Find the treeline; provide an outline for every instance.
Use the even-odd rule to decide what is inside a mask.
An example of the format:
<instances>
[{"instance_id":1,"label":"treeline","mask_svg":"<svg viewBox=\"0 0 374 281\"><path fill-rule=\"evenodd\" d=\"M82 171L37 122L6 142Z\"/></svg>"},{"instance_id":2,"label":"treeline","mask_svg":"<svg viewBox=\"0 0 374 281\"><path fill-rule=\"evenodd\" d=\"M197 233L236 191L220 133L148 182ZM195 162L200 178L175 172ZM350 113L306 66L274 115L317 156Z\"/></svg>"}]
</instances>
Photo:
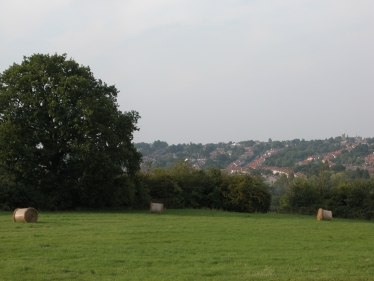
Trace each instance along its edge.
<instances>
[{"instance_id":1,"label":"treeline","mask_svg":"<svg viewBox=\"0 0 374 281\"><path fill-rule=\"evenodd\" d=\"M251 140L243 141L236 143L231 142L225 143L224 142L203 144L199 143L186 143L174 145L168 145L168 143L163 141L158 140L151 143L135 143L134 145L137 149L144 157L151 156L154 160L154 161L146 163L149 169L160 168L170 168L177 162L187 158L196 160L201 159L205 159L205 164L199 167L205 170L208 170L212 168L223 169L227 167L230 163L239 159L245 152L245 147L252 147L254 148L252 156L246 156L242 163L243 166L247 165L253 160L258 157L266 151L272 149L284 148L288 142L282 141L260 142ZM210 158L212 152L217 152L213 159Z\"/></svg>"},{"instance_id":2,"label":"treeline","mask_svg":"<svg viewBox=\"0 0 374 281\"><path fill-rule=\"evenodd\" d=\"M292 176L288 177L281 175L279 180L270 187L272 195L272 201L271 210L276 212L287 213L297 213L307 215L315 215L320 207L332 211L334 217L357 219L365 219L369 220L374 219L374 179L370 179L366 170L357 169L348 173L344 172L335 172L325 164L319 164L319 173L306 178L296 178Z\"/></svg>"},{"instance_id":3,"label":"treeline","mask_svg":"<svg viewBox=\"0 0 374 281\"><path fill-rule=\"evenodd\" d=\"M168 145L168 143L163 141L158 140L151 143L135 143L134 145L141 154L146 157L149 156L153 156L155 160L151 162L146 162L148 169L163 168L169 168L179 161L187 158L192 159L206 159L205 164L201 168L205 170L213 168L221 169L226 168L229 163L238 159L245 151L244 146L252 146L256 143L253 140L241 142L239 146L233 145L233 142L224 143L222 142L216 144L210 143L204 145L200 143L193 143L191 142L186 144ZM217 155L214 160L210 158L211 153L219 148L220 152ZM252 159L246 159L249 161Z\"/></svg>"},{"instance_id":4,"label":"treeline","mask_svg":"<svg viewBox=\"0 0 374 281\"><path fill-rule=\"evenodd\" d=\"M353 170L347 170L345 166L341 164L338 164L334 166L329 167L329 164L325 163L324 163L320 162L311 162L307 164L303 165L299 165L295 166L293 170L294 170L295 173L300 172L309 177L318 176L320 170L323 165L328 167L331 174L331 178L333 179L338 173L338 177L342 177L347 180L354 180L359 178L366 179L370 178L370 174L369 174L368 170L357 167Z\"/></svg>"},{"instance_id":5,"label":"treeline","mask_svg":"<svg viewBox=\"0 0 374 281\"><path fill-rule=\"evenodd\" d=\"M306 159L309 155L310 156L318 154L322 154L335 151L341 148L340 140L341 141L340 136L335 138L331 138L327 140L311 140L309 141L296 139L288 143L288 147L274 155L266 159L264 165L270 166L285 167L294 167L296 163Z\"/></svg>"},{"instance_id":6,"label":"treeline","mask_svg":"<svg viewBox=\"0 0 374 281\"><path fill-rule=\"evenodd\" d=\"M180 161L174 165L171 169L156 169L148 173L139 173L136 180L146 191L149 195L149 200L161 202L165 204L167 208L201 208L218 209L230 211L245 212L267 212L270 206L271 200L271 196L267 187L264 183L261 178L247 175L243 176L242 175L230 176L222 173L217 169L211 169L206 171L194 169L188 162Z\"/></svg>"},{"instance_id":7,"label":"treeline","mask_svg":"<svg viewBox=\"0 0 374 281\"><path fill-rule=\"evenodd\" d=\"M361 138L347 138L343 141L342 137L331 138L323 140L313 140L307 141L303 139L297 139L285 141L276 141L260 142L251 140L235 143L231 142L225 143L209 144L193 143L170 145L163 141L156 141L152 143L136 143L135 146L138 150L145 158L148 169L161 168L169 168L179 161L187 158L193 161L203 160L204 164L200 161L199 168L206 170L213 168L224 169L231 163L241 158L241 165L245 166L258 157L262 156L266 152L276 148L277 152L266 158L264 165L268 166L287 167L308 174L313 172L310 165L299 165L301 161L305 160L310 156L315 156L313 163L322 160L325 154L341 150L341 153L335 154L335 158L330 158L329 161L342 165L348 164L355 165L363 165L365 157L374 151L374 138L366 138L362 145ZM241 157L245 151L245 147L252 147L253 154L250 156ZM211 157L211 152L215 152L213 157ZM350 146L355 148L350 150ZM142 167L144 171L144 164Z\"/></svg>"},{"instance_id":8,"label":"treeline","mask_svg":"<svg viewBox=\"0 0 374 281\"><path fill-rule=\"evenodd\" d=\"M101 190L96 187L92 189L86 188L71 190L67 193L65 189L58 192L48 193L34 187L19 183L2 169L0 169L0 210L12 210L19 207L31 206L44 210L72 210L80 208L92 209L103 208L119 208L148 209L150 201L164 203L166 208L203 208L242 212L264 212L295 213L314 216L319 208L331 210L334 217L369 220L374 219L374 179L370 179L363 170L355 169L355 176L350 176L345 172L332 170L327 164L319 163L319 172L306 178L281 175L277 181L269 186L265 184L261 177L250 175L227 175L218 169L200 170L194 169L188 161L179 161L169 169L159 168L145 172L138 172L133 175L123 174L112 181L115 183L107 186L103 184ZM57 200L54 196L60 196L61 200Z\"/></svg>"},{"instance_id":9,"label":"treeline","mask_svg":"<svg viewBox=\"0 0 374 281\"><path fill-rule=\"evenodd\" d=\"M374 152L374 147L364 144L359 144L359 145L355 147L349 151L347 150L343 150L341 154L337 155L337 157L331 160L333 162L339 164L363 165L365 162L364 160L366 156Z\"/></svg>"},{"instance_id":10,"label":"treeline","mask_svg":"<svg viewBox=\"0 0 374 281\"><path fill-rule=\"evenodd\" d=\"M195 170L188 161L180 161L169 169L158 168L148 172L139 172L132 176L124 174L115 179L115 184L110 186L110 189L103 186L102 190L77 190L68 194L64 194L64 199L54 206L48 202L56 202L55 198L49 198L56 193L44 194L38 190L15 182L14 178L7 176L3 173L0 177L0 210L11 210L18 207L29 206L50 210L85 208L109 208L113 207L142 209L149 207L150 202L157 202L164 203L166 208L204 208L243 212L268 212L271 201L270 192L261 178L247 175L243 176L229 176L216 169L205 170Z\"/></svg>"},{"instance_id":11,"label":"treeline","mask_svg":"<svg viewBox=\"0 0 374 281\"><path fill-rule=\"evenodd\" d=\"M134 146L141 152L143 156L146 156L155 152L158 150L163 149L168 147L168 146L167 142L166 142L158 140L156 141L155 141L151 144L142 142L140 143L136 143ZM180 150L183 150L183 145L180 145Z\"/></svg>"},{"instance_id":12,"label":"treeline","mask_svg":"<svg viewBox=\"0 0 374 281\"><path fill-rule=\"evenodd\" d=\"M322 155L340 150L342 150L340 154L335 155L335 158L331 158L330 161L341 165L347 164L356 165L361 165L365 163L364 158L373 152L374 152L374 138L367 138L365 144L360 143L352 138L347 138L346 142L342 146L341 137L337 137L324 140L310 140L312 141L298 140L288 141L285 149L266 159L264 165L282 167L288 167L297 170L304 170L303 172L309 173L313 171L307 171L310 165L303 165L304 167L299 166L298 163L306 159L310 156L318 155L322 158ZM355 148L348 150L347 146L352 145L355 144Z\"/></svg>"}]
</instances>

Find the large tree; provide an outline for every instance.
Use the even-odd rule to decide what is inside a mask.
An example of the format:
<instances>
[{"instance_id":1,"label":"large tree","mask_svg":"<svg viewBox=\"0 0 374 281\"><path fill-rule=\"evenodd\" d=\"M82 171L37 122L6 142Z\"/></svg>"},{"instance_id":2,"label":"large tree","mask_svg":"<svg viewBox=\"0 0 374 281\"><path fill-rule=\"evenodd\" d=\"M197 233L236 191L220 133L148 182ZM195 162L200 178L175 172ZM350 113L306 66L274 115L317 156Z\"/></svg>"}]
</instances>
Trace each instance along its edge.
<instances>
[{"instance_id":1,"label":"large tree","mask_svg":"<svg viewBox=\"0 0 374 281\"><path fill-rule=\"evenodd\" d=\"M83 67L65 55L50 55L36 54L25 58L21 64L14 64L4 71L0 76L0 165L27 189L30 201L39 206L64 208L78 206L96 206L111 205L120 191L116 185L116 179L125 173L132 174L138 170L141 158L132 141L139 114L135 111L121 112L116 101L118 90L95 78L89 67Z\"/></svg>"}]
</instances>

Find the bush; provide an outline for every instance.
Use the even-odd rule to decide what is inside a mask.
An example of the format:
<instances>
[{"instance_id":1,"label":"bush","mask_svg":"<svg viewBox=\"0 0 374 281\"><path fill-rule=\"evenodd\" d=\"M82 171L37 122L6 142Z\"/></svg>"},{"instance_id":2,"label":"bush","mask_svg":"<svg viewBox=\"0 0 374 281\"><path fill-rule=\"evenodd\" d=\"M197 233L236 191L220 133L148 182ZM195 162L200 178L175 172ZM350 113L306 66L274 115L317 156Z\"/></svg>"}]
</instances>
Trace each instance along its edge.
<instances>
[{"instance_id":1,"label":"bush","mask_svg":"<svg viewBox=\"0 0 374 281\"><path fill-rule=\"evenodd\" d=\"M278 205L273 205L273 207L276 211L284 213L297 213L307 215L315 214L319 207L320 208L323 201L323 196L320 194L324 194L326 191L325 189L324 192L309 181L305 179L301 178L296 178L288 182L286 189L286 193L279 198Z\"/></svg>"},{"instance_id":2,"label":"bush","mask_svg":"<svg viewBox=\"0 0 374 281\"><path fill-rule=\"evenodd\" d=\"M225 206L227 210L241 212L267 212L269 209L271 201L271 196L266 186L260 178L247 175L236 175L229 178L228 193L226 196L227 200Z\"/></svg>"},{"instance_id":3,"label":"bush","mask_svg":"<svg viewBox=\"0 0 374 281\"><path fill-rule=\"evenodd\" d=\"M247 175L240 175L230 176L223 174L217 169L211 169L206 171L194 169L188 162L180 161L175 164L171 169L156 169L147 173L139 173L137 177L137 185L142 185L146 187L142 190L149 190L149 197L144 196L153 201L164 203L166 208L211 208L242 212L268 212L271 200L271 196L266 186L263 182L261 178Z\"/></svg>"},{"instance_id":4,"label":"bush","mask_svg":"<svg viewBox=\"0 0 374 281\"><path fill-rule=\"evenodd\" d=\"M358 180L352 183L343 184L332 188L330 192L330 197L326 205L333 211L334 216L338 217L354 219L365 219L369 220L374 218L374 184L373 180L368 181Z\"/></svg>"},{"instance_id":5,"label":"bush","mask_svg":"<svg viewBox=\"0 0 374 281\"><path fill-rule=\"evenodd\" d=\"M160 203L164 203L165 207L170 208L182 208L183 204L182 189L178 185L174 178L170 174L168 170L162 169L155 169L150 173L143 175L141 183L143 183L149 189L149 193L151 200L156 201Z\"/></svg>"}]
</instances>

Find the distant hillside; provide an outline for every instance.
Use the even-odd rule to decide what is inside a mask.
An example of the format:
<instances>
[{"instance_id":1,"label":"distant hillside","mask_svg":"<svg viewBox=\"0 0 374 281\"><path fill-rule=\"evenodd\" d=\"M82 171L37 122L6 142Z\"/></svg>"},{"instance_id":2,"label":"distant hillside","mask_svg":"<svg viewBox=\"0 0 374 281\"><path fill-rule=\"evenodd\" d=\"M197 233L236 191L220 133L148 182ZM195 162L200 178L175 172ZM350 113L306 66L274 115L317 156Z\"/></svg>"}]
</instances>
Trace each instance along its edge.
<instances>
[{"instance_id":1,"label":"distant hillside","mask_svg":"<svg viewBox=\"0 0 374 281\"><path fill-rule=\"evenodd\" d=\"M168 145L167 142L158 140L152 143L136 143L135 146L143 156L143 161L141 165L141 170L150 170L156 168L166 168L170 167L177 161L188 161L197 169L201 169L218 168L224 170L228 173L250 173L255 174L267 170L271 170L274 174L285 173L292 173L304 176L315 173L320 163L326 163L331 169L340 170L354 170L358 169L365 170L372 174L374 173L374 138L370 138L362 139L361 137L349 138L338 137L321 140L311 140L309 141L297 139L285 141L274 141L262 142L250 140L238 142L199 144L192 143L173 145Z\"/></svg>"}]
</instances>

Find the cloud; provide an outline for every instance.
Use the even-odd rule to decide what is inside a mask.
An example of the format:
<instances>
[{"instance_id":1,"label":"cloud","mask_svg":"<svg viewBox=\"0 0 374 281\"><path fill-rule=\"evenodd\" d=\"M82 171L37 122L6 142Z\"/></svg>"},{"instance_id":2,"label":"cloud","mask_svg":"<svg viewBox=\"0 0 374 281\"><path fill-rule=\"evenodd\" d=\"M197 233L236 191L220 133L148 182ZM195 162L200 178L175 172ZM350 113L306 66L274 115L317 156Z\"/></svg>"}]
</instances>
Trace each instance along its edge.
<instances>
[{"instance_id":1,"label":"cloud","mask_svg":"<svg viewBox=\"0 0 374 281\"><path fill-rule=\"evenodd\" d=\"M192 27L196 27L200 25L207 25L222 24L227 21L235 19L235 12L244 13L238 8L225 10L225 6L221 4L217 5L209 1L206 2L212 4L202 4L198 1L187 2L185 1L153 1L147 0L143 1L108 1L107 4L98 6L73 4L74 8L70 7L68 11L77 10L73 13L66 12L66 17L71 23L64 31L48 38L48 43L56 48L61 47L65 49L86 49L95 56L99 53L119 44L125 40L130 40L151 31L171 26Z\"/></svg>"},{"instance_id":2,"label":"cloud","mask_svg":"<svg viewBox=\"0 0 374 281\"><path fill-rule=\"evenodd\" d=\"M9 43L26 37L35 36L35 32L44 28L47 23L45 20L47 19L49 14L53 13L65 7L68 7L72 1L62 0L47 1L43 0L28 1L16 0L11 1L5 1L1 4L0 15L0 28L3 40Z\"/></svg>"},{"instance_id":3,"label":"cloud","mask_svg":"<svg viewBox=\"0 0 374 281\"><path fill-rule=\"evenodd\" d=\"M284 139L281 135L283 131L295 138L305 127L309 136L327 131L332 127L331 119L323 130L323 120L333 116L339 116L353 108L352 116L334 120L336 127L341 127L341 122L369 127L368 122L361 122L363 111L367 120L374 118L370 105L374 102L372 94L373 89L374 57L373 16L374 2L370 0L293 1L191 0L138 0L22 1L5 1L0 12L0 68L5 69L9 64L20 61L24 55L35 53L66 53L79 63L90 66L96 77L116 86L121 92L118 99L123 110L137 109L143 117L139 141L161 139L173 142L215 140L225 140L224 135L236 133L240 137L226 136L235 140L245 139L244 134L258 134L248 138L266 139L270 137ZM288 129L283 129L273 122L274 117L281 124L286 124ZM352 94L362 102L352 103ZM213 133L206 132L208 127L212 129ZM164 129L166 123L171 130Z\"/></svg>"}]
</instances>

